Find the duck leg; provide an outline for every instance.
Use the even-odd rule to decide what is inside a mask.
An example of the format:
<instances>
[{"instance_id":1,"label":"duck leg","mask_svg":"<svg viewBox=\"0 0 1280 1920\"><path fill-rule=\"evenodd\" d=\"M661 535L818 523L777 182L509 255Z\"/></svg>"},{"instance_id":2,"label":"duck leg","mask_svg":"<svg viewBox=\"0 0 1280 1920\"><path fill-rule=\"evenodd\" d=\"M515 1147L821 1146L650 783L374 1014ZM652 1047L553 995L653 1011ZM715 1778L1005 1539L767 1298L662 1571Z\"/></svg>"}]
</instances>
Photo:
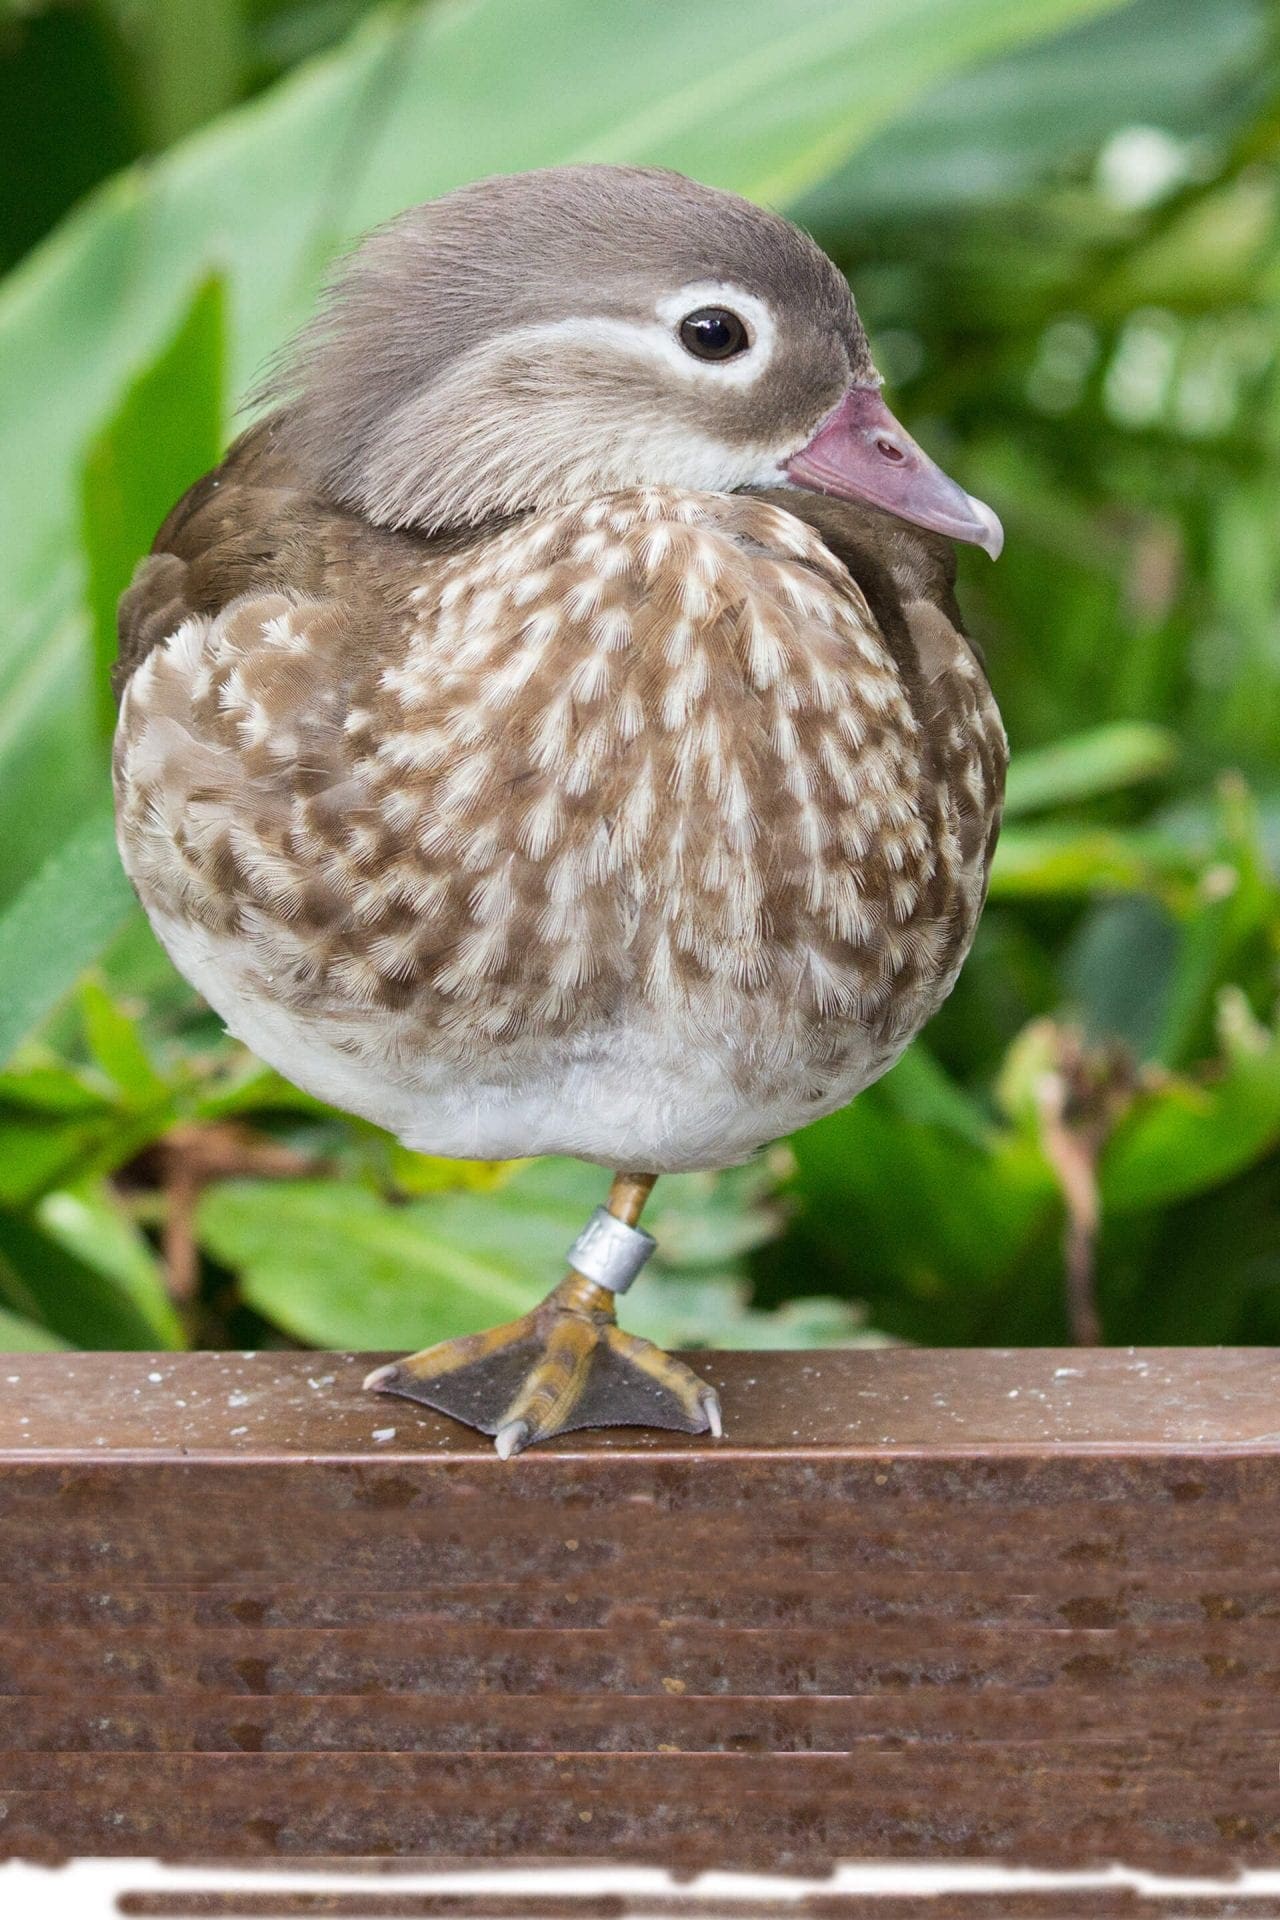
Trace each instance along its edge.
<instances>
[{"instance_id":1,"label":"duck leg","mask_svg":"<svg viewBox=\"0 0 1280 1920\"><path fill-rule=\"evenodd\" d=\"M721 1434L719 1397L680 1360L616 1325L615 1297L630 1286L653 1249L654 1241L635 1225L657 1176L621 1172L614 1177L608 1199L569 1250L570 1271L537 1307L516 1321L482 1333L448 1341L372 1372L364 1386L419 1402L494 1436L497 1452L505 1459L556 1433L593 1426L636 1425Z\"/></svg>"}]
</instances>

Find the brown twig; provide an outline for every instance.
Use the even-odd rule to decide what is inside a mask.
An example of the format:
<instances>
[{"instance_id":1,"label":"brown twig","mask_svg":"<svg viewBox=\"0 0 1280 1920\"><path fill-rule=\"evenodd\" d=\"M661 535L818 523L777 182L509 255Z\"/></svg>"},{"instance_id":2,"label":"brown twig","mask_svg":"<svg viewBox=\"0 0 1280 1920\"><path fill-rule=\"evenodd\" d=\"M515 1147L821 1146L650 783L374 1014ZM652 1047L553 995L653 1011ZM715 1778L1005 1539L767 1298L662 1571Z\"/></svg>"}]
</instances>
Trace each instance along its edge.
<instances>
[{"instance_id":1,"label":"brown twig","mask_svg":"<svg viewBox=\"0 0 1280 1920\"><path fill-rule=\"evenodd\" d=\"M1096 1249L1101 1217L1097 1172L1099 1157L1114 1124L1136 1088L1135 1066L1127 1050L1115 1043L1090 1049L1077 1029L1054 1029L1055 1063L1037 1080L1036 1095L1043 1149L1061 1188L1065 1208L1064 1257L1068 1318L1073 1342L1088 1346L1102 1344L1102 1326L1096 1295Z\"/></svg>"},{"instance_id":2,"label":"brown twig","mask_svg":"<svg viewBox=\"0 0 1280 1920\"><path fill-rule=\"evenodd\" d=\"M126 1175L158 1186L165 1199L161 1243L168 1293L178 1305L189 1306L196 1296L199 1273L199 1254L195 1228L196 1206L205 1187L219 1180L238 1177L265 1178L294 1178L323 1171L324 1162L266 1137L241 1124L226 1122L181 1124L153 1144L131 1164Z\"/></svg>"},{"instance_id":3,"label":"brown twig","mask_svg":"<svg viewBox=\"0 0 1280 1920\"><path fill-rule=\"evenodd\" d=\"M1056 1070L1043 1076L1036 1090L1044 1150L1061 1188L1065 1207L1064 1250L1068 1319L1074 1344L1095 1346L1101 1343L1101 1323L1095 1295L1095 1254L1099 1215L1095 1144L1090 1133L1072 1130L1066 1119L1069 1097L1066 1077Z\"/></svg>"}]
</instances>

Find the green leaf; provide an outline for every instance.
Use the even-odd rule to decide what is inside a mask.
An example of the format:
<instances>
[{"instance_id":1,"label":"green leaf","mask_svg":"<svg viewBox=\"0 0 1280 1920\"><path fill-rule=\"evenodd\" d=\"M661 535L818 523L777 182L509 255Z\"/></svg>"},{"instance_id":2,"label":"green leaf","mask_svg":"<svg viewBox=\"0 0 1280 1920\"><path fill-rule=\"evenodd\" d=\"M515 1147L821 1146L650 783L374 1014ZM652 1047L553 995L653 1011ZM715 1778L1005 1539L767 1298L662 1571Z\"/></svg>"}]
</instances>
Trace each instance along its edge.
<instances>
[{"instance_id":1,"label":"green leaf","mask_svg":"<svg viewBox=\"0 0 1280 1920\"><path fill-rule=\"evenodd\" d=\"M1159 892L1167 879L1185 880L1189 874L1187 849L1176 837L1148 829L1121 832L1102 828L1026 827L1014 825L1001 831L991 877L991 897L1002 901L1046 897L1078 898L1097 893Z\"/></svg>"},{"instance_id":2,"label":"green leaf","mask_svg":"<svg viewBox=\"0 0 1280 1920\"><path fill-rule=\"evenodd\" d=\"M1118 1126L1103 1155L1098 1173L1104 1209L1116 1212L1167 1205L1231 1179L1280 1144L1280 1027L1271 1035L1259 1034L1237 998L1228 997L1225 1010L1230 1050L1221 1071L1198 1080L1174 1076L1141 1097Z\"/></svg>"},{"instance_id":3,"label":"green leaf","mask_svg":"<svg viewBox=\"0 0 1280 1920\"><path fill-rule=\"evenodd\" d=\"M1182 934L1174 916L1162 903L1141 894L1099 899L1088 911L1060 963L1064 996L1094 1039L1123 1039L1138 1060L1156 1057Z\"/></svg>"},{"instance_id":4,"label":"green leaf","mask_svg":"<svg viewBox=\"0 0 1280 1920\"><path fill-rule=\"evenodd\" d=\"M37 1323L22 1316L0 1308L0 1354L65 1350L70 1344Z\"/></svg>"},{"instance_id":5,"label":"green leaf","mask_svg":"<svg viewBox=\"0 0 1280 1920\"><path fill-rule=\"evenodd\" d=\"M1259 72L1267 55L1267 13L1255 0L1132 0L1129 4L949 79L919 102L909 118L889 126L801 204L801 217L821 231L844 232L870 222L892 221L898 230L1028 199L1045 177L1095 151L1110 134L1135 122L1134 75L1140 72L1142 124L1203 140L1221 123L1231 128L1249 106L1248 76Z\"/></svg>"},{"instance_id":6,"label":"green leaf","mask_svg":"<svg viewBox=\"0 0 1280 1920\"><path fill-rule=\"evenodd\" d=\"M169 1087L150 1059L137 1022L109 993L99 980L89 976L80 983L79 1000L86 1042L95 1063L134 1108L169 1099Z\"/></svg>"},{"instance_id":7,"label":"green leaf","mask_svg":"<svg viewBox=\"0 0 1280 1920\"><path fill-rule=\"evenodd\" d=\"M65 1063L32 1066L25 1071L0 1074L0 1205L25 1206L53 1185L61 1184L117 1130L117 1111L100 1086L92 1086Z\"/></svg>"},{"instance_id":8,"label":"green leaf","mask_svg":"<svg viewBox=\"0 0 1280 1920\"><path fill-rule=\"evenodd\" d=\"M782 1221L771 1194L776 1182L762 1161L718 1173L698 1173L663 1176L645 1213L645 1224L659 1242L653 1270L658 1273L682 1270L694 1275L707 1268L729 1271L743 1256L775 1239Z\"/></svg>"},{"instance_id":9,"label":"green leaf","mask_svg":"<svg viewBox=\"0 0 1280 1920\"><path fill-rule=\"evenodd\" d=\"M533 1161L492 1192L443 1192L395 1206L370 1191L333 1181L231 1182L207 1190L197 1211L200 1242L216 1259L240 1274L243 1296L257 1311L298 1339L325 1347L419 1347L514 1317L536 1304L564 1271L566 1250L606 1191L607 1179L599 1170L566 1159ZM753 1213L763 1174L757 1169L736 1169L725 1175L671 1175L660 1187L651 1222L663 1253L654 1269L692 1274L714 1261L722 1272L737 1254L777 1228L775 1218Z\"/></svg>"},{"instance_id":10,"label":"green leaf","mask_svg":"<svg viewBox=\"0 0 1280 1920\"><path fill-rule=\"evenodd\" d=\"M1218 784L1215 840L1184 915L1183 942L1163 1013L1159 1046L1160 1057L1170 1064L1185 1063L1211 1042L1213 1008L1221 988L1244 978L1252 954L1269 989L1274 973L1274 955L1280 943L1280 891L1262 845L1257 807L1251 792L1237 776L1227 776Z\"/></svg>"},{"instance_id":11,"label":"green leaf","mask_svg":"<svg viewBox=\"0 0 1280 1920\"><path fill-rule=\"evenodd\" d=\"M95 436L85 456L81 478L81 537L87 565L87 587L99 724L104 739L113 733L116 709L109 678L117 653L116 609L121 596L171 505L217 460L221 447L224 415L225 289L220 275L204 278L172 333L152 362L130 382L110 421Z\"/></svg>"},{"instance_id":12,"label":"green leaf","mask_svg":"<svg viewBox=\"0 0 1280 1920\"><path fill-rule=\"evenodd\" d=\"M1005 806L1006 816L1011 818L1052 807L1071 804L1168 775L1177 762L1178 742L1165 728L1134 722L1124 722L1103 726L1038 749L1028 750L1014 756L1009 767Z\"/></svg>"},{"instance_id":13,"label":"green leaf","mask_svg":"<svg viewBox=\"0 0 1280 1920\"><path fill-rule=\"evenodd\" d=\"M310 1118L327 1118L333 1110L260 1063L244 1050L230 1055L231 1073L229 1077L217 1079L193 1099L190 1110L194 1118L205 1120L239 1119L252 1116L299 1115Z\"/></svg>"},{"instance_id":14,"label":"green leaf","mask_svg":"<svg viewBox=\"0 0 1280 1920\"><path fill-rule=\"evenodd\" d=\"M376 1129L370 1131L380 1136L379 1143L385 1150L379 1155L381 1175L398 1195L409 1198L450 1191L490 1191L504 1184L523 1163L519 1161L497 1162L452 1159L420 1153L404 1147L392 1137Z\"/></svg>"},{"instance_id":15,"label":"green leaf","mask_svg":"<svg viewBox=\"0 0 1280 1920\"><path fill-rule=\"evenodd\" d=\"M940 1304L948 1296L994 1291L1056 1204L1053 1178L1033 1142L990 1126L983 1137L944 1113L935 1090L922 1107L919 1062L901 1064L847 1107L807 1128L792 1140L805 1223L861 1292L872 1282L895 1285Z\"/></svg>"},{"instance_id":16,"label":"green leaf","mask_svg":"<svg viewBox=\"0 0 1280 1920\"><path fill-rule=\"evenodd\" d=\"M138 150L135 111L117 40L100 5L25 4L23 0L0 0L0 263L7 268L40 239L62 213L106 173L128 162Z\"/></svg>"},{"instance_id":17,"label":"green leaf","mask_svg":"<svg viewBox=\"0 0 1280 1920\"><path fill-rule=\"evenodd\" d=\"M197 1218L201 1243L221 1263L240 1273L242 1297L260 1313L297 1339L322 1347L419 1347L515 1317L537 1303L577 1227L542 1214L511 1215L496 1202L476 1210L471 1195L449 1195L396 1207L368 1191L330 1181L229 1182L210 1189L202 1198Z\"/></svg>"},{"instance_id":18,"label":"green leaf","mask_svg":"<svg viewBox=\"0 0 1280 1920\"><path fill-rule=\"evenodd\" d=\"M43 1116L16 1116L0 1112L0 1206L27 1208L44 1193L81 1177L96 1161L104 1147L117 1131L116 1115L108 1110L93 1118L65 1119Z\"/></svg>"},{"instance_id":19,"label":"green leaf","mask_svg":"<svg viewBox=\"0 0 1280 1920\"><path fill-rule=\"evenodd\" d=\"M656 1275L627 1299L626 1328L669 1350L685 1347L759 1350L798 1350L884 1343L882 1336L866 1331L864 1311L856 1304L829 1298L796 1298L769 1312L748 1306L749 1291L745 1284L728 1278Z\"/></svg>"},{"instance_id":20,"label":"green leaf","mask_svg":"<svg viewBox=\"0 0 1280 1920\"><path fill-rule=\"evenodd\" d=\"M137 66L136 85L151 147L160 149L236 100L247 53L248 9L244 0L181 0L181 4L137 7L126 0L107 0L120 15L123 29L131 36Z\"/></svg>"},{"instance_id":21,"label":"green leaf","mask_svg":"<svg viewBox=\"0 0 1280 1920\"><path fill-rule=\"evenodd\" d=\"M904 1123L936 1130L964 1141L984 1152L990 1148L992 1137L989 1117L981 1105L947 1074L923 1041L918 1041L907 1049L893 1070L882 1097L889 1102L893 1113Z\"/></svg>"},{"instance_id":22,"label":"green leaf","mask_svg":"<svg viewBox=\"0 0 1280 1920\"><path fill-rule=\"evenodd\" d=\"M182 1325L165 1285L162 1267L147 1241L109 1185L101 1181L47 1194L34 1211L34 1219L51 1240L111 1282L145 1321L150 1332L150 1344L172 1350L186 1345Z\"/></svg>"},{"instance_id":23,"label":"green leaf","mask_svg":"<svg viewBox=\"0 0 1280 1920\"><path fill-rule=\"evenodd\" d=\"M60 1232L20 1215L0 1210L0 1299L14 1311L37 1320L77 1347L101 1350L149 1350L158 1345L172 1345L167 1317L116 1272L75 1250Z\"/></svg>"},{"instance_id":24,"label":"green leaf","mask_svg":"<svg viewBox=\"0 0 1280 1920\"><path fill-rule=\"evenodd\" d=\"M227 288L229 388L240 393L311 306L326 264L347 240L406 205L487 173L589 158L665 163L766 199L786 199L811 186L926 88L987 50L1004 49L1101 8L1106 0L832 0L736 0L729 32L722 9L660 0L474 0L474 4L421 6L377 15L335 54L310 64L270 94L197 134L150 167L125 174L94 195L12 276L0 296L0 842L0 900L61 840L101 795L97 700L89 667L83 568L76 543L81 469L90 440L116 415L124 389L175 337L195 286L217 273Z\"/></svg>"},{"instance_id":25,"label":"green leaf","mask_svg":"<svg viewBox=\"0 0 1280 1920\"><path fill-rule=\"evenodd\" d=\"M0 916L0 1065L8 1061L21 1041L49 1014L136 908L116 851L113 813L109 804L100 806L82 822Z\"/></svg>"},{"instance_id":26,"label":"green leaf","mask_svg":"<svg viewBox=\"0 0 1280 1920\"><path fill-rule=\"evenodd\" d=\"M0 1206L29 1207L50 1190L78 1185L91 1176L114 1170L167 1130L177 1116L177 1096L159 1079L148 1074L125 1089L122 1097L113 1095L101 1080L83 1075L65 1062L38 1062L23 1070L0 1074ZM124 1051L114 1056L119 1073L142 1072ZM126 1044L119 1035L113 1043L119 1048Z\"/></svg>"},{"instance_id":27,"label":"green leaf","mask_svg":"<svg viewBox=\"0 0 1280 1920\"><path fill-rule=\"evenodd\" d=\"M65 1061L50 1061L32 1065L21 1071L0 1072L0 1111L62 1116L103 1113L110 1103L100 1088L92 1085Z\"/></svg>"},{"instance_id":28,"label":"green leaf","mask_svg":"<svg viewBox=\"0 0 1280 1920\"><path fill-rule=\"evenodd\" d=\"M167 1102L136 1110L107 1103L97 1115L60 1116L0 1110L0 1204L28 1208L44 1194L116 1170L169 1130L176 1116L174 1104Z\"/></svg>"}]
</instances>

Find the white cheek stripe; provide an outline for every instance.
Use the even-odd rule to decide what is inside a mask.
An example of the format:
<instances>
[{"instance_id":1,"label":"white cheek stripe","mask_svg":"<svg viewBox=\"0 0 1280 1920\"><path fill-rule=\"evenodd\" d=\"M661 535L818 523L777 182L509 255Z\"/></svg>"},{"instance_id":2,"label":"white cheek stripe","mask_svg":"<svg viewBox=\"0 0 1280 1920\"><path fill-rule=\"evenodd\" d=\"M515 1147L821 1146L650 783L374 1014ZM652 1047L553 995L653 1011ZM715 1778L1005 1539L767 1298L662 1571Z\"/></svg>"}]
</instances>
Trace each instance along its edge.
<instances>
[{"instance_id":1,"label":"white cheek stripe","mask_svg":"<svg viewBox=\"0 0 1280 1920\"><path fill-rule=\"evenodd\" d=\"M677 380L709 401L718 391L749 390L768 368L778 332L764 301L728 283L703 281L664 294L652 321L583 315L511 328L464 351L440 378L409 398L393 413L364 463L360 492L366 511L380 524L444 526L533 505L551 506L595 492L665 484L715 493L784 483L783 462L796 448L765 443L730 445L678 418L628 417L624 408L599 421L585 415L560 362L574 359L600 373L611 363L647 364L663 380ZM749 349L726 363L703 362L687 352L677 337L678 321L698 306L724 302L739 312L753 335ZM468 422L454 458L422 467L418 450L455 440L458 420Z\"/></svg>"},{"instance_id":2,"label":"white cheek stripe","mask_svg":"<svg viewBox=\"0 0 1280 1920\"><path fill-rule=\"evenodd\" d=\"M769 367L776 336L774 320L764 303L744 291L721 283L705 282L682 289L658 302L656 323L624 321L608 316L578 316L511 329L480 350L506 353L509 349L550 342L597 348L606 344L623 350L689 382L720 387L751 388ZM731 360L717 363L699 360L681 345L676 333L680 320L699 306L730 305L747 324L752 342L748 349Z\"/></svg>"}]
</instances>

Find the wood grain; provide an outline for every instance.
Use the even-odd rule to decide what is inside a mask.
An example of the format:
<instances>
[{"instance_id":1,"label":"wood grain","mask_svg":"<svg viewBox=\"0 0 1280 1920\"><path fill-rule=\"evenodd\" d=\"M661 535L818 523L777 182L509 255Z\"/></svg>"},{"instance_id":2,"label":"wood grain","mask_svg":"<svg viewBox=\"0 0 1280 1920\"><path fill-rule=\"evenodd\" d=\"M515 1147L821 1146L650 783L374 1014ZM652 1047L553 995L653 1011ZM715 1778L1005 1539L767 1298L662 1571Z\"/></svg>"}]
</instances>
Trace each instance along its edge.
<instances>
[{"instance_id":1,"label":"wood grain","mask_svg":"<svg viewBox=\"0 0 1280 1920\"><path fill-rule=\"evenodd\" d=\"M727 1407L726 1442L628 1431L574 1435L505 1464L476 1436L422 1409L372 1403L358 1388L369 1355L19 1355L0 1360L0 1852L37 1856L158 1853L179 1858L593 1858L796 1870L847 1857L985 1858L1078 1868L1108 1862L1216 1873L1280 1860L1280 1431L1273 1351L896 1351L699 1357Z\"/></svg>"}]
</instances>

